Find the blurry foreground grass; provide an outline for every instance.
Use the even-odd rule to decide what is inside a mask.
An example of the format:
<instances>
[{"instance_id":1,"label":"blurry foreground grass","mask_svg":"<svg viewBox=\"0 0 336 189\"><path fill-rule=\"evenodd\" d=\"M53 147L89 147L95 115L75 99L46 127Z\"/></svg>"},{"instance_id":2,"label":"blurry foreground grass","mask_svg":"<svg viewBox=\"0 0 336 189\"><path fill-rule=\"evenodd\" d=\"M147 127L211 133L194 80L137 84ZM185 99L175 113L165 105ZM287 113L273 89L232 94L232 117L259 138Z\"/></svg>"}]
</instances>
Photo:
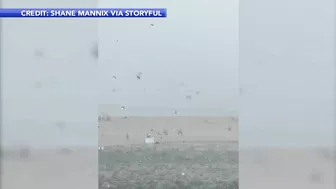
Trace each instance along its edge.
<instances>
[{"instance_id":1,"label":"blurry foreground grass","mask_svg":"<svg viewBox=\"0 0 336 189\"><path fill-rule=\"evenodd\" d=\"M152 146L141 145L105 147L104 151L99 152L99 188L124 189L238 189L238 144L216 143L173 143L169 144L159 144Z\"/></svg>"}]
</instances>

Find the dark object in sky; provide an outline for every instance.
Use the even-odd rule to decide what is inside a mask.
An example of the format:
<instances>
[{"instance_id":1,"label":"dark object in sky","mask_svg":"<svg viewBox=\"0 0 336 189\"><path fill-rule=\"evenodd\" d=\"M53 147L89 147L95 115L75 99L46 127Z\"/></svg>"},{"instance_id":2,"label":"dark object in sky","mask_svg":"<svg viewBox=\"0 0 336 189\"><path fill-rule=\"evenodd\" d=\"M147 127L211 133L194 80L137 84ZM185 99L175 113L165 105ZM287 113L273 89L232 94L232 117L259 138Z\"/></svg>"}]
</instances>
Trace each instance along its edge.
<instances>
[{"instance_id":1,"label":"dark object in sky","mask_svg":"<svg viewBox=\"0 0 336 189\"><path fill-rule=\"evenodd\" d=\"M57 123L56 121L56 126L59 128L60 132L63 132L66 126L66 123L62 122L63 121L58 121Z\"/></svg>"},{"instance_id":2,"label":"dark object in sky","mask_svg":"<svg viewBox=\"0 0 336 189\"><path fill-rule=\"evenodd\" d=\"M151 24L149 25L153 27L154 25L155 24Z\"/></svg>"},{"instance_id":3,"label":"dark object in sky","mask_svg":"<svg viewBox=\"0 0 336 189\"><path fill-rule=\"evenodd\" d=\"M95 43L92 48L91 50L91 54L94 58L98 59L99 55L98 47L98 43Z\"/></svg>"},{"instance_id":4,"label":"dark object in sky","mask_svg":"<svg viewBox=\"0 0 336 189\"><path fill-rule=\"evenodd\" d=\"M138 80L140 80L142 76L142 72L139 72L139 74L138 72L136 76Z\"/></svg>"},{"instance_id":5,"label":"dark object in sky","mask_svg":"<svg viewBox=\"0 0 336 189\"><path fill-rule=\"evenodd\" d=\"M196 95L199 95L200 93L200 91L196 91Z\"/></svg>"},{"instance_id":6,"label":"dark object in sky","mask_svg":"<svg viewBox=\"0 0 336 189\"><path fill-rule=\"evenodd\" d=\"M35 56L40 57L44 57L44 51L41 49L36 49L35 52Z\"/></svg>"},{"instance_id":7,"label":"dark object in sky","mask_svg":"<svg viewBox=\"0 0 336 189\"><path fill-rule=\"evenodd\" d=\"M182 129L174 129L174 130L178 135L183 136L183 134Z\"/></svg>"},{"instance_id":8,"label":"dark object in sky","mask_svg":"<svg viewBox=\"0 0 336 189\"><path fill-rule=\"evenodd\" d=\"M126 139L129 140L129 136L127 132L126 137Z\"/></svg>"},{"instance_id":9,"label":"dark object in sky","mask_svg":"<svg viewBox=\"0 0 336 189\"><path fill-rule=\"evenodd\" d=\"M116 78L116 76L111 77L115 80Z\"/></svg>"},{"instance_id":10,"label":"dark object in sky","mask_svg":"<svg viewBox=\"0 0 336 189\"><path fill-rule=\"evenodd\" d=\"M192 98L192 96L190 95L186 95L186 99L191 100Z\"/></svg>"}]
</instances>

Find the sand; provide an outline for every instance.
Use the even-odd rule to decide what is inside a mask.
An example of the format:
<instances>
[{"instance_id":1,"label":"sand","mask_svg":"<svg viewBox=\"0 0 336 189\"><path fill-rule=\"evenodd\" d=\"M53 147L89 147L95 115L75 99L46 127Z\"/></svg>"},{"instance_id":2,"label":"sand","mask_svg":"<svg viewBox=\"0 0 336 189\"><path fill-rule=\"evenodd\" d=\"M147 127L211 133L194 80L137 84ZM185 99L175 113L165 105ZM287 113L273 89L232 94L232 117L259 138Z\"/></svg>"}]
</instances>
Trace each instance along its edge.
<instances>
[{"instance_id":1,"label":"sand","mask_svg":"<svg viewBox=\"0 0 336 189\"><path fill-rule=\"evenodd\" d=\"M104 150L99 152L99 162L100 188L122 189L125 188L153 188L157 189L180 188L203 188L210 189L215 188L232 189L238 178L238 122L237 118L231 117L200 117L168 116L166 117L112 117L99 122L99 144L104 147ZM145 144L145 138L148 133L154 136L157 144L149 145ZM181 133L175 132L181 129Z\"/></svg>"}]
</instances>

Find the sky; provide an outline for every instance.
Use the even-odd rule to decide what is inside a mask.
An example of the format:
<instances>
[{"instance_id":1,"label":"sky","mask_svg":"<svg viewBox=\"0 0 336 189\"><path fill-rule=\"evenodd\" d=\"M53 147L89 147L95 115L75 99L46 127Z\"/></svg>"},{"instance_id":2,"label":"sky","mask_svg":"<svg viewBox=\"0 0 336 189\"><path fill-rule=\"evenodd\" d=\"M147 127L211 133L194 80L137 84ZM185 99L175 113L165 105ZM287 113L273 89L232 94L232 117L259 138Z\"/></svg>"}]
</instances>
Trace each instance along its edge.
<instances>
[{"instance_id":1,"label":"sky","mask_svg":"<svg viewBox=\"0 0 336 189\"><path fill-rule=\"evenodd\" d=\"M175 0L169 2L149 0L138 2L130 1L105 1L99 1L98 7L164 7L168 8L168 18L153 20L123 19L75 20L21 20L17 19L3 20L1 41L2 49L1 55L2 119L2 144L29 144L34 146L49 145L97 145L97 114L102 111L121 116L171 116L176 109L179 115L202 116L216 116L239 115L240 123L240 146L266 145L281 146L332 145L334 138L334 89L335 85L334 70L334 8L332 0L308 1L298 0L252 1L221 0L206 1L196 0L183 2ZM4 7L80 7L97 7L93 1L58 1L53 4L36 0L27 2L3 0ZM92 49L99 42L99 60L92 56ZM61 134L57 125L60 121L66 124L65 132ZM141 80L136 78L141 71Z\"/></svg>"}]
</instances>

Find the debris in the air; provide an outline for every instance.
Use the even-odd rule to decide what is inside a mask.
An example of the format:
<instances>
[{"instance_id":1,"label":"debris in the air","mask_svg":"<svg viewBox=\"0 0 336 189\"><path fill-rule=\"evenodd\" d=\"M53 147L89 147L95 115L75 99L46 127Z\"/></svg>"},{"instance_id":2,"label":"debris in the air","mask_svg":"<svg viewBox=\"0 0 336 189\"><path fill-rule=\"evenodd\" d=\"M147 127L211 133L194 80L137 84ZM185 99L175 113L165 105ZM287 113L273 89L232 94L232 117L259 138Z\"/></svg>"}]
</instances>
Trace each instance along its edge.
<instances>
[{"instance_id":1,"label":"debris in the air","mask_svg":"<svg viewBox=\"0 0 336 189\"><path fill-rule=\"evenodd\" d=\"M164 135L168 135L168 131L165 129L163 129L163 133Z\"/></svg>"},{"instance_id":2,"label":"debris in the air","mask_svg":"<svg viewBox=\"0 0 336 189\"><path fill-rule=\"evenodd\" d=\"M139 72L136 76L138 80L140 80L142 76L142 72Z\"/></svg>"},{"instance_id":3,"label":"debris in the air","mask_svg":"<svg viewBox=\"0 0 336 189\"><path fill-rule=\"evenodd\" d=\"M196 91L196 95L199 95L200 93L200 91Z\"/></svg>"},{"instance_id":4,"label":"debris in the air","mask_svg":"<svg viewBox=\"0 0 336 189\"><path fill-rule=\"evenodd\" d=\"M98 43L96 42L91 49L91 54L94 58L98 59L99 56Z\"/></svg>"},{"instance_id":5,"label":"debris in the air","mask_svg":"<svg viewBox=\"0 0 336 189\"><path fill-rule=\"evenodd\" d=\"M174 115L177 115L178 114L177 110L174 110Z\"/></svg>"},{"instance_id":6,"label":"debris in the air","mask_svg":"<svg viewBox=\"0 0 336 189\"><path fill-rule=\"evenodd\" d=\"M111 77L115 80L116 78L117 80L116 76Z\"/></svg>"},{"instance_id":7,"label":"debris in the air","mask_svg":"<svg viewBox=\"0 0 336 189\"><path fill-rule=\"evenodd\" d=\"M182 129L174 129L172 130L178 134L178 135L183 136L183 134Z\"/></svg>"},{"instance_id":8,"label":"debris in the air","mask_svg":"<svg viewBox=\"0 0 336 189\"><path fill-rule=\"evenodd\" d=\"M126 108L123 106L121 106L121 110L124 110Z\"/></svg>"},{"instance_id":9,"label":"debris in the air","mask_svg":"<svg viewBox=\"0 0 336 189\"><path fill-rule=\"evenodd\" d=\"M126 139L129 140L129 134L127 132L126 136Z\"/></svg>"},{"instance_id":10,"label":"debris in the air","mask_svg":"<svg viewBox=\"0 0 336 189\"><path fill-rule=\"evenodd\" d=\"M66 123L59 121L60 122L56 122L56 126L59 128L60 132L63 132L66 126Z\"/></svg>"},{"instance_id":11,"label":"debris in the air","mask_svg":"<svg viewBox=\"0 0 336 189\"><path fill-rule=\"evenodd\" d=\"M185 99L191 100L193 98L191 97L193 96L189 95L184 96L187 98Z\"/></svg>"},{"instance_id":12,"label":"debris in the air","mask_svg":"<svg viewBox=\"0 0 336 189\"><path fill-rule=\"evenodd\" d=\"M36 49L34 54L36 55L34 56L43 57L44 57L44 51L41 49Z\"/></svg>"}]
</instances>

